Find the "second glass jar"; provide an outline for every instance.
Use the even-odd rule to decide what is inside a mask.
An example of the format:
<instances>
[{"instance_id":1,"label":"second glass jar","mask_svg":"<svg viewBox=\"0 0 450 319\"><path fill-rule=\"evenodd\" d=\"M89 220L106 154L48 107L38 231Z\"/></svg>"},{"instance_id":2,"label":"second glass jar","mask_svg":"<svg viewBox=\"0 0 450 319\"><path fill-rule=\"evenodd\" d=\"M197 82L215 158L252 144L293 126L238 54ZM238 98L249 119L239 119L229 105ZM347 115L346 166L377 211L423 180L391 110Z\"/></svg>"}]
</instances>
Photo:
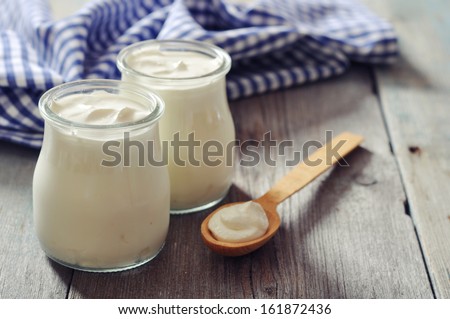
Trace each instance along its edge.
<instances>
[{"instance_id":1,"label":"second glass jar","mask_svg":"<svg viewBox=\"0 0 450 319\"><path fill-rule=\"evenodd\" d=\"M232 183L233 167L233 149L235 138L235 129L227 101L225 76L231 68L231 58L226 52L217 46L195 41L173 40L148 40L127 47L120 52L117 62L123 81L136 82L159 94L165 102L166 110L160 122L160 134L164 151L168 156L168 164L171 188L171 213L188 213L208 208L220 202L227 193Z\"/></svg>"}]
</instances>

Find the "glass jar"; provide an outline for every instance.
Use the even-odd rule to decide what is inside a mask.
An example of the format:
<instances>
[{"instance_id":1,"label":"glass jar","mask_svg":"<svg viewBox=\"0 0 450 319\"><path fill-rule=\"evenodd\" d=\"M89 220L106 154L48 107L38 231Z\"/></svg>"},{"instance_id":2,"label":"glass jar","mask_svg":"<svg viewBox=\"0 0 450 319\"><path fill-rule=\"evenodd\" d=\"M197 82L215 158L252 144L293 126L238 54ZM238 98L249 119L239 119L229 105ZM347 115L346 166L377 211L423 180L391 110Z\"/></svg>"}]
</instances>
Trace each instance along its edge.
<instances>
[{"instance_id":1,"label":"glass jar","mask_svg":"<svg viewBox=\"0 0 450 319\"><path fill-rule=\"evenodd\" d=\"M220 202L226 195L232 183L233 167L233 148L235 141L235 129L227 101L225 76L231 68L231 58L226 52L217 46L196 41L172 40L149 40L130 45L119 53L117 65L121 72L123 81L138 83L159 94L165 102L166 110L160 122L160 132L163 148L168 150L168 164L171 187L171 213L184 213L193 212L208 208ZM155 57L152 61L136 62L136 57L143 56L145 61L146 55ZM203 62L195 62L201 58L205 62L214 62L216 67L207 69Z\"/></svg>"},{"instance_id":2,"label":"glass jar","mask_svg":"<svg viewBox=\"0 0 450 319\"><path fill-rule=\"evenodd\" d=\"M147 262L156 256L163 247L168 230L170 214L170 190L167 166L163 165L158 126L158 122L164 110L163 102L158 96L134 84L111 80L84 80L60 85L46 92L39 101L39 109L45 121L43 145L35 169L33 181L33 207L35 227L42 248L49 257L59 263L75 269L100 272L118 271L136 267ZM52 104L68 97L93 99L93 92L105 92L142 106L148 115L137 121L105 125L80 123L63 118L52 110Z\"/></svg>"}]
</instances>

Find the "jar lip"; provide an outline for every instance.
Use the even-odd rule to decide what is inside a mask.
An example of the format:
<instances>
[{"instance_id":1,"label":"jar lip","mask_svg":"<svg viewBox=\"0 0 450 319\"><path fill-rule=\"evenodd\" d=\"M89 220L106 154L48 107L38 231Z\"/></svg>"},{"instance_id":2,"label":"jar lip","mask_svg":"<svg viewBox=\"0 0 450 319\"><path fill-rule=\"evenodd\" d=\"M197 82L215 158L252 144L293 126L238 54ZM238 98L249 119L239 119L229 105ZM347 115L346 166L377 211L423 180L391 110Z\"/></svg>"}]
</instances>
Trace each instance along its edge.
<instances>
[{"instance_id":1,"label":"jar lip","mask_svg":"<svg viewBox=\"0 0 450 319\"><path fill-rule=\"evenodd\" d=\"M118 55L116 64L121 73L125 72L132 75L143 77L163 83L171 82L172 83L183 83L194 80L204 80L210 78L215 78L228 73L231 67L231 57L226 51L219 47L210 43L193 40L182 40L176 39L158 40L154 39L137 42L126 47L121 50ZM147 74L139 71L131 67L127 62L128 56L133 52L140 49L151 46L152 45L169 47L172 49L178 49L179 51L196 52L221 58L222 62L216 69L211 72L199 76L187 77L160 77Z\"/></svg>"},{"instance_id":2,"label":"jar lip","mask_svg":"<svg viewBox=\"0 0 450 319\"><path fill-rule=\"evenodd\" d=\"M164 112L165 106L163 101L159 95L138 84L126 82L118 80L96 79L86 79L69 82L55 86L44 93L39 100L38 106L41 114L44 119L63 127L68 127L83 129L103 130L106 129L122 129L127 128L136 129L148 126L159 120ZM96 90L117 90L120 92L127 92L146 100L152 104L152 109L148 115L136 121L128 122L124 122L113 124L90 124L79 122L69 120L60 116L50 108L52 101L59 97L69 94L79 94L92 92Z\"/></svg>"}]
</instances>

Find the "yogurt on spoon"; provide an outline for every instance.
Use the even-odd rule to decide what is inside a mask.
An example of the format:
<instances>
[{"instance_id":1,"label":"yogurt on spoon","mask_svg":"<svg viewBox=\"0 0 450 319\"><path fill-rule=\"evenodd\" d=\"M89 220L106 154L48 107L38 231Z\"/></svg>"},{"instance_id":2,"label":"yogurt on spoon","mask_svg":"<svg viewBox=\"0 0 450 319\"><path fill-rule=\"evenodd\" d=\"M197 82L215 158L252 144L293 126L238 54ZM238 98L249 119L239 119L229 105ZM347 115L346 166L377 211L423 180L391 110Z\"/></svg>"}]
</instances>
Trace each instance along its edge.
<instances>
[{"instance_id":1,"label":"yogurt on spoon","mask_svg":"<svg viewBox=\"0 0 450 319\"><path fill-rule=\"evenodd\" d=\"M252 201L226 207L222 209L212 216L208 224L208 228L216 239L226 242L247 242L259 238L265 234L269 226L269 222L265 212L261 205Z\"/></svg>"}]
</instances>

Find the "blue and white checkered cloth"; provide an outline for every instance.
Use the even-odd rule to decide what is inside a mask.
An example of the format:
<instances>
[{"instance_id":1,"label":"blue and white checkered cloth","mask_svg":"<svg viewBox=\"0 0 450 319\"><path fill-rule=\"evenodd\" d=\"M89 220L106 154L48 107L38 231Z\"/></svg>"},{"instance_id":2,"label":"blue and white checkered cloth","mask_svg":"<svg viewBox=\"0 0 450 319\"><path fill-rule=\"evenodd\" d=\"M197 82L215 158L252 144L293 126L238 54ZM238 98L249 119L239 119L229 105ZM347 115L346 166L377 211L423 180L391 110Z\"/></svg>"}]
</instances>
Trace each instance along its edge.
<instances>
[{"instance_id":1,"label":"blue and white checkered cloth","mask_svg":"<svg viewBox=\"0 0 450 319\"><path fill-rule=\"evenodd\" d=\"M42 141L43 123L37 108L38 99L44 91L64 82L87 78L121 78L114 62L118 52L129 44L148 39L194 39L213 43L225 49L232 56L233 66L227 78L227 89L230 100L326 78L343 73L349 66L350 61L370 63L390 63L398 53L397 39L391 26L354 0L257 0L243 4L228 0L104 0L91 2L74 14L57 22L53 20L46 0L0 0L0 139L14 142L33 147L39 147Z\"/></svg>"}]
</instances>

